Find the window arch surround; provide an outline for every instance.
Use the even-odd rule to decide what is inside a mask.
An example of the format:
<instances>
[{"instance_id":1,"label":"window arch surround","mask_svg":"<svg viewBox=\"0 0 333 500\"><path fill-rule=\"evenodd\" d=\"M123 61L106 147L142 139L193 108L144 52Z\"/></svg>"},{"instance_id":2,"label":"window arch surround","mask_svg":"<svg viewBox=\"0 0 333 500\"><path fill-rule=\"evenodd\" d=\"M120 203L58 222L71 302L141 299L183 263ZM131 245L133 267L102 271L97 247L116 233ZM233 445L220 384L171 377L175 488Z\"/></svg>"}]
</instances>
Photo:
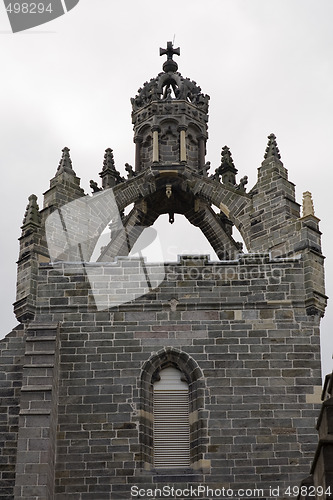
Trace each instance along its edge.
<instances>
[{"instance_id":1,"label":"window arch surround","mask_svg":"<svg viewBox=\"0 0 333 500\"><path fill-rule=\"evenodd\" d=\"M171 347L166 347L150 357L145 363L142 368L140 387L140 403L139 410L140 420L141 468L148 470L154 470L153 413L153 388L154 382L160 380L160 371L168 367L173 367L179 370L189 387L190 441L190 468L197 470L202 468L202 466L208 440L207 435L207 413L205 410L205 381L201 370L195 360L185 352Z\"/></svg>"}]
</instances>

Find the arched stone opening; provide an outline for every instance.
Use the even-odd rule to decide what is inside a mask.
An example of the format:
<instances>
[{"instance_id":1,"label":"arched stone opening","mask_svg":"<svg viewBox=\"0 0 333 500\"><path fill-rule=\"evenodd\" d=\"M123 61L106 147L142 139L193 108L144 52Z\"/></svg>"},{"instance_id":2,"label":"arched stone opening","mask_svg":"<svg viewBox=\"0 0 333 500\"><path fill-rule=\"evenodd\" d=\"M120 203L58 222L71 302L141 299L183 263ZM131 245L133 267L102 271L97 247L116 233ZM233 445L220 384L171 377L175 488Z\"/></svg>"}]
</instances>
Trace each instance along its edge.
<instances>
[{"instance_id":1,"label":"arched stone opening","mask_svg":"<svg viewBox=\"0 0 333 500\"><path fill-rule=\"evenodd\" d=\"M252 200L248 194L240 193L231 188L227 188L216 181L193 173L189 176L186 172L178 171L176 176L169 178L163 174L148 172L143 172L111 189L106 189L89 197L83 197L65 205L50 215L47 220L46 232L52 260L89 261L100 236L112 219L122 227L126 226L126 221L121 215L123 210L129 205L133 203L137 205L139 212L143 213L145 217L139 216L147 227L161 214L170 212L186 214L190 209L196 211L194 204L195 199L202 200L204 204L214 204L233 222L241 234L248 249L251 250L249 229ZM162 196L160 201L167 202L166 191L166 185L172 182L172 190L178 190L179 194L178 198L170 199L174 205L170 205L169 209L161 210L163 205L159 202L155 205L149 202L154 198Z\"/></svg>"},{"instance_id":2,"label":"arched stone opening","mask_svg":"<svg viewBox=\"0 0 333 500\"><path fill-rule=\"evenodd\" d=\"M154 440L153 425L154 421L153 406L153 386L155 382L159 380L161 370L169 367L173 367L181 372L184 381L188 384L189 390L189 411L190 433L190 468L194 469L198 469L202 468L208 439L207 436L207 414L205 410L205 381L201 370L195 360L185 352L171 347L166 347L152 356L143 366L140 384L140 402L139 406L140 424L141 468L152 470L154 469Z\"/></svg>"}]
</instances>

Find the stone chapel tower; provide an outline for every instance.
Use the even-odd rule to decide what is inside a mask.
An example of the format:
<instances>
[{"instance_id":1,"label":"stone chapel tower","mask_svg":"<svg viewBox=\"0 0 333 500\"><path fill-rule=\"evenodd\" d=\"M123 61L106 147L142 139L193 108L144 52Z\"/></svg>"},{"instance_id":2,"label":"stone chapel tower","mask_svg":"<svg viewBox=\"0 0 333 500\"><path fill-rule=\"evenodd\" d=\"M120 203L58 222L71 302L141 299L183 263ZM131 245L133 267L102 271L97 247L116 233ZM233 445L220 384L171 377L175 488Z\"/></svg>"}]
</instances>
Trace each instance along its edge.
<instances>
[{"instance_id":1,"label":"stone chapel tower","mask_svg":"<svg viewBox=\"0 0 333 500\"><path fill-rule=\"evenodd\" d=\"M173 58L181 53L169 43L160 53L167 56L162 72L144 84L132 101L136 167L126 164L127 179L117 172L111 148L105 152L100 185L91 180L93 195L85 194L73 169L68 148L64 148L60 164L44 196L43 209L39 209L36 196L31 194L22 227L18 265L17 299L13 307L20 325L0 343L2 416L0 500L109 500L162 497L151 490L175 487L182 492L177 498L218 498L212 490L232 489L237 499L241 490L252 489L247 498L271 498L270 488L280 488L280 498L288 486L296 486L308 475L318 439L314 425L320 409L316 393L321 385L319 327L326 305L323 261L318 224L309 192L305 193L302 216L294 188L280 157L275 136L271 133L255 186L246 190L247 176L237 181L237 172L229 147L222 147L221 164L212 166L205 160L209 98L195 82L181 75ZM140 248L154 235L151 227L161 214L168 214L172 224L175 213L182 214L204 233L220 260L212 263L205 255L181 256L176 264L148 264L142 257ZM98 239L109 223L112 235L95 263L90 261ZM233 225L239 230L247 249L233 239ZM190 488L201 488L200 495L186 494Z\"/></svg>"}]
</instances>

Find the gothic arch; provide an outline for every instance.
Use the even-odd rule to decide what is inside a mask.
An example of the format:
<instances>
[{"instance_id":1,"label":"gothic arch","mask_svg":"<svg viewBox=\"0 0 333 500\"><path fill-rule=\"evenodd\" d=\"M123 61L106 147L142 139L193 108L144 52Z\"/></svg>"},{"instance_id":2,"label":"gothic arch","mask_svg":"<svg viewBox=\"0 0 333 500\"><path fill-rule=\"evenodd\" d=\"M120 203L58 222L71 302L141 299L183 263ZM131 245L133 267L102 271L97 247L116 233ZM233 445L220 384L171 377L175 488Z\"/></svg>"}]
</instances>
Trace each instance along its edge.
<instances>
[{"instance_id":1,"label":"gothic arch","mask_svg":"<svg viewBox=\"0 0 333 500\"><path fill-rule=\"evenodd\" d=\"M207 439L207 421L204 409L205 403L205 382L202 371L196 361L184 351L171 347L166 347L149 358L144 364L142 368L140 384L140 403L139 410L140 420L141 466L144 468L153 468L154 449L153 436L153 385L155 381L159 380L159 372L163 369L171 366L180 370L189 386L190 396L190 437L191 446L190 450L191 468L197 469L201 467L202 460L206 451Z\"/></svg>"},{"instance_id":2,"label":"gothic arch","mask_svg":"<svg viewBox=\"0 0 333 500\"><path fill-rule=\"evenodd\" d=\"M100 236L111 220L118 220L121 228L127 220L120 221L120 214L129 205L134 204L138 215L148 227L162 212L158 212L158 207L150 206L148 202L153 195L160 194L165 198L166 184L171 183L184 197L201 200L208 205L212 204L219 208L240 232L248 249L252 248L249 231L252 200L250 195L224 185L213 179L186 170L164 171L157 166L140 173L136 176L118 184L114 188L101 191L93 195L80 198L62 207L48 217L47 235L55 250L56 260L89 261ZM217 234L212 226L212 235ZM196 208L188 206L187 210L191 210ZM195 220L188 217L191 223ZM67 246L69 250L63 251Z\"/></svg>"},{"instance_id":3,"label":"gothic arch","mask_svg":"<svg viewBox=\"0 0 333 500\"><path fill-rule=\"evenodd\" d=\"M224 185L215 180L193 173L189 176L177 171L177 176L171 178L169 182L174 182L182 192L186 193L202 201L201 210L206 205L205 210L206 214L201 221L198 213L194 214L194 208L179 212L175 209L175 213L183 213L191 223L197 225L203 232L217 253L227 258L239 252L239 248L230 235L225 233L222 225L209 207L211 203L221 210L227 219L233 223L240 233L247 248L251 249L251 244L249 231L250 225L250 215L252 207L252 200L250 195ZM127 189L127 183L117 186L114 191L117 202L121 209L129 204L144 199L148 199L153 193L162 192L168 182L163 171L142 173L143 184L139 184L139 175L135 179L135 190ZM124 201L124 197L130 195L128 201ZM143 182L146 176L146 183Z\"/></svg>"},{"instance_id":4,"label":"gothic arch","mask_svg":"<svg viewBox=\"0 0 333 500\"><path fill-rule=\"evenodd\" d=\"M250 214L252 207L252 200L251 195L237 190L238 189L223 185L219 182L208 177L204 177L194 172L189 173L180 171L173 175L172 180L176 180L181 190L191 193L196 197L200 198L222 210L240 232L248 248L250 247L250 239L248 229ZM168 181L164 172L157 166L150 171L141 173L136 177L114 187L114 194L120 211L127 206L138 201L146 198L159 190L165 189L165 185Z\"/></svg>"}]
</instances>

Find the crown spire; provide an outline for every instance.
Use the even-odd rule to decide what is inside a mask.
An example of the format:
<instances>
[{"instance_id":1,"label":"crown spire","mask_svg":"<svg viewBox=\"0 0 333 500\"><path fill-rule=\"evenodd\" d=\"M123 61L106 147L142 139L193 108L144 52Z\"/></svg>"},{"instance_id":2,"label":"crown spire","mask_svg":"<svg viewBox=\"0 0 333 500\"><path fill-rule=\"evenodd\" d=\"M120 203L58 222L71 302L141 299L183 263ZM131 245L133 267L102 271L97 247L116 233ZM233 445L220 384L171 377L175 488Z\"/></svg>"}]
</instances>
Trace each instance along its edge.
<instances>
[{"instance_id":1,"label":"crown spire","mask_svg":"<svg viewBox=\"0 0 333 500\"><path fill-rule=\"evenodd\" d=\"M62 157L59 164L56 174L56 176L60 175L62 173L66 172L70 174L75 176L76 175L72 167L72 163L69 152L71 150L67 147L62 148Z\"/></svg>"},{"instance_id":2,"label":"crown spire","mask_svg":"<svg viewBox=\"0 0 333 500\"><path fill-rule=\"evenodd\" d=\"M269 140L266 149L264 157L264 159L266 159L270 157L274 157L278 159L282 158L281 157L280 155L278 145L277 147L276 137L272 132L268 137Z\"/></svg>"},{"instance_id":3,"label":"crown spire","mask_svg":"<svg viewBox=\"0 0 333 500\"><path fill-rule=\"evenodd\" d=\"M167 59L164 63L163 66L163 70L165 73L172 72L176 72L178 69L178 64L173 59L173 55L177 55L180 56L180 47L176 48L173 48L173 43L170 41L167 42L167 47L166 49L160 48L160 56L165 55L167 55Z\"/></svg>"}]
</instances>

